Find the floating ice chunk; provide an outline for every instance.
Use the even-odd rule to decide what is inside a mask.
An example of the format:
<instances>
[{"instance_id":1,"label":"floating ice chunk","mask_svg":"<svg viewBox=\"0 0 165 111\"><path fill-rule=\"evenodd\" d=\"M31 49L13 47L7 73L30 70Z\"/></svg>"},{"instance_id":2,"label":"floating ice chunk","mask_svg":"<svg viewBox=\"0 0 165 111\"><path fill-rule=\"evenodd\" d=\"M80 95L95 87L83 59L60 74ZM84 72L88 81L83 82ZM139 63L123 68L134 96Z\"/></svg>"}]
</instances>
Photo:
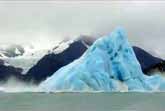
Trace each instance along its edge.
<instances>
[{"instance_id":1,"label":"floating ice chunk","mask_svg":"<svg viewBox=\"0 0 165 111\"><path fill-rule=\"evenodd\" d=\"M137 60L133 50L128 41L123 29L119 28L110 34L106 36L102 37L93 43L93 45L85 52L83 56L66 66L63 67L56 72L50 77L46 80L40 84L40 88L44 91L48 92L61 91L122 91L122 89L123 88L119 87L119 80L122 84L126 85L129 91L151 91L155 88L152 86L156 83L158 85L158 89L159 89L160 83L164 81L161 77L153 76L152 78L144 75L142 71L139 63ZM162 85L160 89L163 89Z\"/></svg>"}]
</instances>

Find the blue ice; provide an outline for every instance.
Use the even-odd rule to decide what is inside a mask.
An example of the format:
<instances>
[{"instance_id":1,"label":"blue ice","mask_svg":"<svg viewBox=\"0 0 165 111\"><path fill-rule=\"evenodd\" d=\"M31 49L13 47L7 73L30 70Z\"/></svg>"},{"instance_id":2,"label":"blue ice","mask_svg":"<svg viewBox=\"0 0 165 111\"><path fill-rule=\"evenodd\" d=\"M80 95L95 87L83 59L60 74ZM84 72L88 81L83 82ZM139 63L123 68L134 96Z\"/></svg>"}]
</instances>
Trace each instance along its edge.
<instances>
[{"instance_id":1,"label":"blue ice","mask_svg":"<svg viewBox=\"0 0 165 111\"><path fill-rule=\"evenodd\" d=\"M159 91L159 90L163 91L165 88L165 80L160 76L159 75L149 76L144 75L142 71L139 63L137 60L133 50L127 39L125 32L122 28L119 28L115 30L115 31L108 35L104 36L100 38L96 41L93 44L80 58L65 66L60 69L51 76L41 83L39 87L40 87L42 91L50 92L63 91L104 91L108 92L113 91L120 91L124 90L120 87L122 83L127 89L127 91Z\"/></svg>"}]
</instances>

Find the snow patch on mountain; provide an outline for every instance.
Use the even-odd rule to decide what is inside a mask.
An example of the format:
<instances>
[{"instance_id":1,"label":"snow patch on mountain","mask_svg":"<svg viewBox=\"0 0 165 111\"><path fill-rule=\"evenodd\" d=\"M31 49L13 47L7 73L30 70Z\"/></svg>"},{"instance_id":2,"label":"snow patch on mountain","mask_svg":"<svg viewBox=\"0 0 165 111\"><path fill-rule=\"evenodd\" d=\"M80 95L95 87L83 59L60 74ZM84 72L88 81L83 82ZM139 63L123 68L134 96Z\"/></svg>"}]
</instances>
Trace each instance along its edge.
<instances>
[{"instance_id":1,"label":"snow patch on mountain","mask_svg":"<svg viewBox=\"0 0 165 111\"><path fill-rule=\"evenodd\" d=\"M48 50L37 50L31 45L3 45L1 46L0 47L0 59L4 61L4 65L8 66L10 65L16 67L18 67L23 69L23 74L27 74L25 73L35 64L46 54L48 53ZM14 46L16 47L13 47ZM18 47L20 48L17 48Z\"/></svg>"}]
</instances>

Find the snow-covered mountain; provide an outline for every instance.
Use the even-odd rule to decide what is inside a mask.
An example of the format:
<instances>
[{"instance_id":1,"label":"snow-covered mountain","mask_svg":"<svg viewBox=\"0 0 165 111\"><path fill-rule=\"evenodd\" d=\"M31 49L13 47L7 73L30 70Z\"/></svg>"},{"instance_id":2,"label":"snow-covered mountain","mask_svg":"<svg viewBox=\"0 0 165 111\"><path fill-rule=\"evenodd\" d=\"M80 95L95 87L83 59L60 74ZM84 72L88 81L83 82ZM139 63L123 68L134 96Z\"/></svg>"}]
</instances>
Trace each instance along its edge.
<instances>
[{"instance_id":1,"label":"snow-covered mountain","mask_svg":"<svg viewBox=\"0 0 165 111\"><path fill-rule=\"evenodd\" d=\"M72 40L65 42L60 43L60 44L51 50L50 50L48 54L47 54L42 58L32 67L30 69L27 73L27 77L30 78L34 79L36 83L40 82L50 76L60 68L74 61L74 60L79 58L87 49L87 47L83 40L79 39L74 41Z\"/></svg>"},{"instance_id":2,"label":"snow-covered mountain","mask_svg":"<svg viewBox=\"0 0 165 111\"><path fill-rule=\"evenodd\" d=\"M26 77L24 76L29 69L35 65L38 61L39 60L47 53L47 50L36 50L30 45L0 45L0 78L0 82L5 83L9 80L9 79L14 78L17 80L24 81Z\"/></svg>"},{"instance_id":3,"label":"snow-covered mountain","mask_svg":"<svg viewBox=\"0 0 165 111\"><path fill-rule=\"evenodd\" d=\"M6 70L9 70L5 73L11 73L9 66L16 69L19 68L19 74L23 76L18 78L28 78L26 79L27 81L34 80L39 81L39 82L44 79L46 79L47 76L57 70L64 65L65 65L76 59L82 55L86 49L86 43L85 45L80 38L78 39L70 40L64 40L60 42L58 43L60 44L55 44L53 48L47 49L36 49L34 46L30 45L0 45L0 50L1 48L0 54L4 56L1 56L0 58L0 62L1 66L6 68ZM60 63L58 62L56 63L56 60L51 60L50 62L50 57L55 58L61 61ZM60 67L53 66L52 63L53 63L57 65L59 64ZM41 65L40 63L42 63L39 61L44 61L44 64ZM42 73L46 74L44 75L46 76L41 77ZM56 57L56 55L63 55L60 57ZM66 61L63 59L66 59L69 58L70 59ZM52 70L49 69L55 67L57 67ZM2 70L2 74L0 74L1 75L3 75L3 71L5 70ZM62 56L67 57L67 58L63 58ZM47 58L48 56L48 60L43 58ZM54 71L50 73L49 74L50 71ZM82 49L83 46L85 49ZM14 73L13 76L15 76ZM76 55L75 53L76 50ZM10 54L5 54L8 53ZM40 78L42 79L37 79ZM66 50L66 54L65 52ZM37 72L36 70L37 68Z\"/></svg>"},{"instance_id":4,"label":"snow-covered mountain","mask_svg":"<svg viewBox=\"0 0 165 111\"><path fill-rule=\"evenodd\" d=\"M48 53L48 50L44 49L46 50L37 50L33 47L35 46L29 45L2 45L4 46L0 46L0 59L4 61L4 64L8 66L12 66L23 69L23 70L22 74L26 74L27 71L32 67L33 67L33 65L37 63L39 59L41 59L44 55Z\"/></svg>"},{"instance_id":5,"label":"snow-covered mountain","mask_svg":"<svg viewBox=\"0 0 165 111\"><path fill-rule=\"evenodd\" d=\"M38 84L39 83L44 80L58 70L64 66L69 64L80 57L93 43L95 39L91 37L81 35L81 36L76 39L67 39L62 41L57 44L55 44L50 48L39 49L32 45L11 45L1 46L0 44L1 53L0 62L0 66L3 66L0 68L4 68L6 69L1 71L0 75L4 75L2 71L7 71L6 74L7 75L13 71L17 74L17 75L13 74L13 76L20 78L24 81L29 82L29 81L33 81ZM143 72L146 74L152 69L157 68L164 72L165 69L164 60L157 58L153 56L149 53L142 49L138 47L133 47L133 49L140 64ZM15 56L9 56L5 53L3 52L7 52ZM11 70L11 66L12 68L14 70ZM16 76L18 75L22 75L20 76Z\"/></svg>"}]
</instances>

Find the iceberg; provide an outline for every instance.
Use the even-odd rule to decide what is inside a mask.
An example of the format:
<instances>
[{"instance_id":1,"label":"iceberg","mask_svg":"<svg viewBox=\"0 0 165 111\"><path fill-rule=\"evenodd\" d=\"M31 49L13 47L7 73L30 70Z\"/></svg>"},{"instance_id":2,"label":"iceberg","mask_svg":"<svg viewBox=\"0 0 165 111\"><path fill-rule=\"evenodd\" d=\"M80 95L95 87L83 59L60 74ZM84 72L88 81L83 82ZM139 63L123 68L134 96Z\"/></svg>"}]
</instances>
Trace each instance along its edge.
<instances>
[{"instance_id":1,"label":"iceberg","mask_svg":"<svg viewBox=\"0 0 165 111\"><path fill-rule=\"evenodd\" d=\"M42 91L47 92L66 91L70 92L74 91L78 92L85 91L103 91L107 92L116 91L122 91L123 87L120 86L124 86L127 90L128 91L159 91L159 90L163 91L165 88L165 80L160 76L159 75L149 76L144 75L144 74L132 48L127 39L125 32L122 28L117 28L115 31L108 35L102 37L95 41L80 58L65 66L61 68L48 78L39 85L39 87Z\"/></svg>"}]
</instances>

